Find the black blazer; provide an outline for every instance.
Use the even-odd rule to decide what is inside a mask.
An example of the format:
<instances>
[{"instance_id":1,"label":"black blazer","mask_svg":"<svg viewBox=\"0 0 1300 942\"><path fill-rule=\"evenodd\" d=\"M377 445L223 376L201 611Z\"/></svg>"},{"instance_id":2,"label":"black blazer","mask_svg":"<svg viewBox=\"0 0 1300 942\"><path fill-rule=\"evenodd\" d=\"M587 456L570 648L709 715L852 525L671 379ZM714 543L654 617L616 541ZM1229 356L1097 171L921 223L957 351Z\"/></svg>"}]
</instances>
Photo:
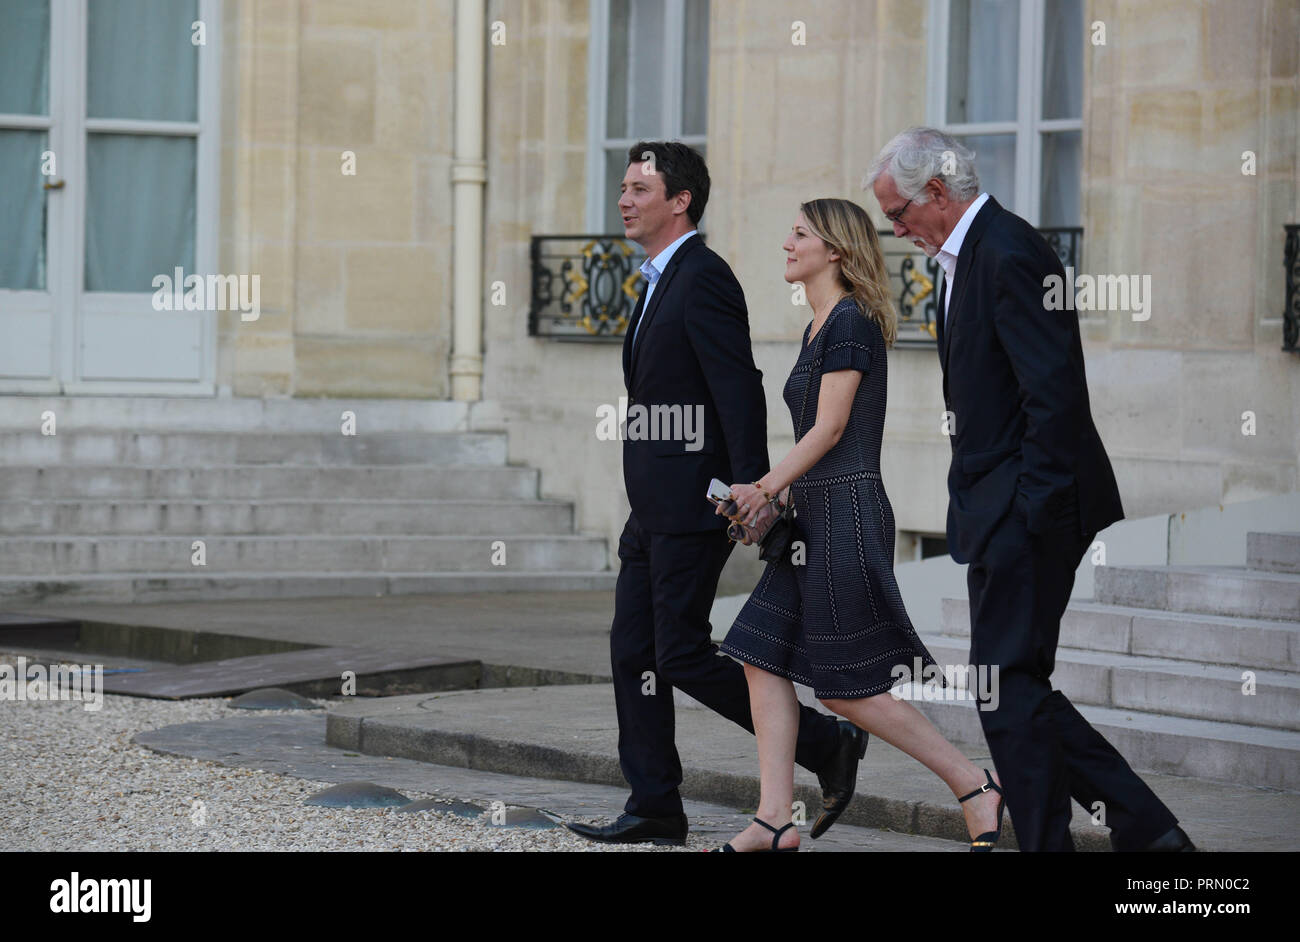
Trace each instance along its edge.
<instances>
[{"instance_id":1,"label":"black blazer","mask_svg":"<svg viewBox=\"0 0 1300 942\"><path fill-rule=\"evenodd\" d=\"M644 310L644 289L625 334L623 364L631 432L634 409L679 406L684 410L702 407L702 447L691 452L683 440L624 439L623 475L632 512L641 526L652 532L681 533L723 528L728 524L705 498L710 479L716 477L726 483L755 481L769 470L766 442L766 407L761 374L753 361L744 294L730 267L695 234L677 248L655 286L648 310ZM634 352L632 340L640 320Z\"/></svg>"},{"instance_id":2,"label":"black blazer","mask_svg":"<svg viewBox=\"0 0 1300 942\"><path fill-rule=\"evenodd\" d=\"M950 499L947 526L949 549L957 563L979 557L993 529L1009 511L1021 514L1031 535L1053 528L1077 500L1080 537L1092 534L1124 516L1114 473L1091 416L1078 321L1074 310L1046 310L1044 278L1053 274L1065 278L1061 261L1034 228L990 197L975 217L958 254L950 311L945 312L941 293L938 343L946 408L953 414L952 459L948 480Z\"/></svg>"}]
</instances>

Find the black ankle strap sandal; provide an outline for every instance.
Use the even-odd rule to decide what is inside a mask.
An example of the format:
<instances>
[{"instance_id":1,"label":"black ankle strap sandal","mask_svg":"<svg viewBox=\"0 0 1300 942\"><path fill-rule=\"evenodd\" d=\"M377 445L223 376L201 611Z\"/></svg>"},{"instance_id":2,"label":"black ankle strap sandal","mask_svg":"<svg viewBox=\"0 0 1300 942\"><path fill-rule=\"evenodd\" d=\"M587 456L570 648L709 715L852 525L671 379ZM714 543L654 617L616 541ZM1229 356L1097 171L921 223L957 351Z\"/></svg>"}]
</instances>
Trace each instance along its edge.
<instances>
[{"instance_id":1,"label":"black ankle strap sandal","mask_svg":"<svg viewBox=\"0 0 1300 942\"><path fill-rule=\"evenodd\" d=\"M795 826L793 822L788 823L779 829L754 816L753 821L773 833L771 847L757 852L798 852L798 845L786 848L779 847L779 841L782 834ZM724 852L738 852L728 841L719 851Z\"/></svg>"},{"instance_id":2,"label":"black ankle strap sandal","mask_svg":"<svg viewBox=\"0 0 1300 942\"><path fill-rule=\"evenodd\" d=\"M959 804L979 796L991 790L1000 795L997 808L997 830L982 833L970 842L970 852L992 852L1000 838L1002 827L1003 813L1005 806L1005 800L1003 791L993 780L989 771L984 769L987 781L978 788L966 795L959 798Z\"/></svg>"}]
</instances>

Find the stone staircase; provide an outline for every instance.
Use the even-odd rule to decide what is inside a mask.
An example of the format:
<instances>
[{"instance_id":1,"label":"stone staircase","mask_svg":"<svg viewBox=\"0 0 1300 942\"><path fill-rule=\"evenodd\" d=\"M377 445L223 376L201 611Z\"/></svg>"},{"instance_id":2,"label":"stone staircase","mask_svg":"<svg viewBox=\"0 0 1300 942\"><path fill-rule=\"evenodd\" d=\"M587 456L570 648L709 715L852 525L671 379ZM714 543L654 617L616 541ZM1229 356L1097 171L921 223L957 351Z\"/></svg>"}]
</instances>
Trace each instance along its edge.
<instances>
[{"instance_id":1,"label":"stone staircase","mask_svg":"<svg viewBox=\"0 0 1300 942\"><path fill-rule=\"evenodd\" d=\"M1095 601L1070 603L1063 619L1053 682L1137 769L1285 790L1300 790L1300 533L1251 533L1247 537L1247 567L1189 566L1106 566L1095 569ZM939 664L966 664L969 660L970 619L967 600L944 599L942 633L924 638ZM916 703L951 739L982 742L978 717L971 701L933 701ZM1253 694L1244 692L1253 679Z\"/></svg>"},{"instance_id":2,"label":"stone staircase","mask_svg":"<svg viewBox=\"0 0 1300 942\"><path fill-rule=\"evenodd\" d=\"M372 595L477 591L610 589L605 540L575 533L572 504L539 498L539 471L507 464L506 434L458 429L440 412L395 403L378 429L351 436L340 434L339 403L280 404L278 414L234 419L215 402L174 401L171 413L154 401L116 416L91 403L63 400L53 407L80 416L80 421L61 419L55 436L42 435L33 409L18 411L11 400L0 417L0 605L33 601L128 602ZM385 404L363 404L362 428ZM195 565L195 541L202 541L206 565ZM415 429L399 428L407 412Z\"/></svg>"}]
</instances>

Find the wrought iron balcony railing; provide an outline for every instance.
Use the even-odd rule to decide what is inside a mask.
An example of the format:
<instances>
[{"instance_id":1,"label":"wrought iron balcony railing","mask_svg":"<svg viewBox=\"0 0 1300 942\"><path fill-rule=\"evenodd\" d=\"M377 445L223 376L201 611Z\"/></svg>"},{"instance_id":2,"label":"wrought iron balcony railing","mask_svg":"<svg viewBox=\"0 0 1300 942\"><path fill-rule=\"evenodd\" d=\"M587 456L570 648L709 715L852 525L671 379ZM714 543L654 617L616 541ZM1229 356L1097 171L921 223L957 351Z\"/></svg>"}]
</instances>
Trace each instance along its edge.
<instances>
[{"instance_id":1,"label":"wrought iron balcony railing","mask_svg":"<svg viewBox=\"0 0 1300 942\"><path fill-rule=\"evenodd\" d=\"M646 256L641 249L620 235L536 235L531 238L530 255L532 291L529 318L529 335L569 341L621 341L638 299L643 278L638 269Z\"/></svg>"},{"instance_id":2,"label":"wrought iron balcony railing","mask_svg":"<svg viewBox=\"0 0 1300 942\"><path fill-rule=\"evenodd\" d=\"M941 269L937 261L928 257L909 242L895 238L891 229L878 230L884 257L892 286L891 290L898 316L896 344L902 346L916 346L933 345L936 341L936 326L938 291L941 281Z\"/></svg>"},{"instance_id":3,"label":"wrought iron balcony railing","mask_svg":"<svg viewBox=\"0 0 1300 942\"><path fill-rule=\"evenodd\" d=\"M1284 227L1286 235L1284 253L1285 277L1285 305L1283 315L1283 350L1300 355L1300 224L1292 224Z\"/></svg>"},{"instance_id":4,"label":"wrought iron balcony railing","mask_svg":"<svg viewBox=\"0 0 1300 942\"><path fill-rule=\"evenodd\" d=\"M570 235L532 236L530 250L532 290L529 319L529 335L558 340L596 342L620 342L631 318L641 287L640 265L645 255L637 246L619 235L578 234ZM899 317L897 342L903 346L934 344L940 266L909 243L894 238L890 229L879 232ZM1065 266L1078 269L1083 229L1076 227L1039 229Z\"/></svg>"},{"instance_id":5,"label":"wrought iron balcony railing","mask_svg":"<svg viewBox=\"0 0 1300 942\"><path fill-rule=\"evenodd\" d=\"M897 346L922 346L935 343L938 291L941 281L941 268L937 261L931 259L909 242L895 238L891 229L878 230L893 289L893 295L898 315ZM1038 230L1065 266L1079 270L1083 230L1079 227L1046 227Z\"/></svg>"}]
</instances>

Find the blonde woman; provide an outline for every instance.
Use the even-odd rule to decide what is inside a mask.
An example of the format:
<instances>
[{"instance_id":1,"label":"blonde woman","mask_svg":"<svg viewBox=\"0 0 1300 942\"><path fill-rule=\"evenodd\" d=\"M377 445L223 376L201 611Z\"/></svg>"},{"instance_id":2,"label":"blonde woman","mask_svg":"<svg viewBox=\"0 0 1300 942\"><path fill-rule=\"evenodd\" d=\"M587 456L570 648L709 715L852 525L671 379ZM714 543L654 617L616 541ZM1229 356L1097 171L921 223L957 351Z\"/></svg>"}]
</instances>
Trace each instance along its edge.
<instances>
[{"instance_id":1,"label":"blonde woman","mask_svg":"<svg viewBox=\"0 0 1300 942\"><path fill-rule=\"evenodd\" d=\"M962 804L974 851L991 851L1000 836L1003 806L999 779L971 763L909 702L892 697L897 665L935 664L910 623L893 574L894 520L879 471L887 385L887 351L896 336L896 320L878 236L865 210L846 199L819 199L803 204L785 243L787 283L801 282L814 315L783 393L792 415L796 447L758 482L731 485L738 509L732 520L765 530L773 507L793 500L797 539L803 543L802 561L788 554L768 566L720 649L744 664L757 740L762 794L755 822L721 849L732 851L797 850L800 838L791 821L798 706L792 680L810 686L825 707L919 760L943 780ZM818 837L842 809L828 809L813 827L811 836Z\"/></svg>"}]
</instances>

